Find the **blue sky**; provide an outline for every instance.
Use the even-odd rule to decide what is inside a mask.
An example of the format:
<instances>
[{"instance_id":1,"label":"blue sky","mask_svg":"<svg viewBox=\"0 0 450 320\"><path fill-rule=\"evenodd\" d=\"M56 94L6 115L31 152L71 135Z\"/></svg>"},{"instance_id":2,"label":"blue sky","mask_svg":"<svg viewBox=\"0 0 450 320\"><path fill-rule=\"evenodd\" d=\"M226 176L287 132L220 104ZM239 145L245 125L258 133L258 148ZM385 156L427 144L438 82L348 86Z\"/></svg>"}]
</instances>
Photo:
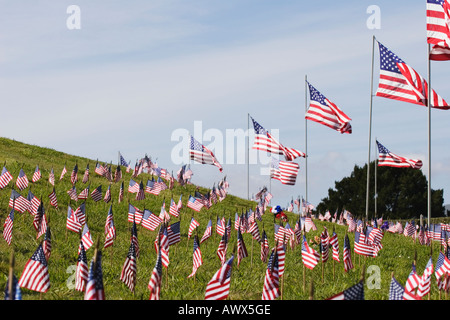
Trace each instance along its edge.
<instances>
[{"instance_id":1,"label":"blue sky","mask_svg":"<svg viewBox=\"0 0 450 320\"><path fill-rule=\"evenodd\" d=\"M267 130L278 130L280 141L287 146L305 151L305 75L311 84L352 118L353 134L342 135L324 126L311 122L307 124L308 146L308 200L316 206L338 180L350 174L355 164L362 165L367 161L372 41L373 35L423 76L427 77L425 1L323 1L319 2L259 0L207 0L139 1L0 1L0 95L3 120L0 135L22 141L89 158L116 162L118 150L132 163L147 153L162 166L176 172L181 165L174 162L172 152L180 143L172 139L173 132L193 132L196 121L201 121L203 144L216 148L214 152L222 157L224 173L220 173L216 167L191 163L194 183L210 188L226 174L232 194L247 198L247 165L238 162L239 154L227 163L225 147L231 140L214 141L214 134L225 136L227 130L248 129L248 113ZM422 159L423 171L427 175L427 108L396 101L373 97L372 160L376 158L375 137L395 154ZM432 110L432 189L444 188L444 203L450 203L450 153L448 145L450 111ZM274 197L273 204L284 206L294 197L305 195L305 159L298 159L300 172L295 186L285 186L260 174L263 164L250 164L250 195L264 186L270 187ZM450 100L449 62L432 62L432 87L445 99ZM70 15L66 11L71 4L80 7L81 30L68 30L66 22ZM380 29L369 29L365 23L371 14L365 11L371 4L380 7ZM375 47L374 92L378 83L378 49ZM265 157L260 152L251 151L252 157ZM246 147L234 151L246 153Z\"/></svg>"}]
</instances>

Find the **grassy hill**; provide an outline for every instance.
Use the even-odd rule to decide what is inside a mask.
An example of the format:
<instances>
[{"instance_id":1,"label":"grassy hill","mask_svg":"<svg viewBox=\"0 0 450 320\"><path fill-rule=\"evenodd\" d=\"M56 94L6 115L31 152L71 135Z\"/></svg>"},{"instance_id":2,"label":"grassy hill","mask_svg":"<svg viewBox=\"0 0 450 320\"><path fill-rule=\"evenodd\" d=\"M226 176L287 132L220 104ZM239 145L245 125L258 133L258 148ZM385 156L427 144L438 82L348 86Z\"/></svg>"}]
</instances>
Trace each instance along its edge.
<instances>
[{"instance_id":1,"label":"grassy hill","mask_svg":"<svg viewBox=\"0 0 450 320\"><path fill-rule=\"evenodd\" d=\"M170 248L170 264L168 269L163 268L161 300L204 300L205 286L220 266L216 251L221 237L214 232L216 217L232 218L233 226L229 245L228 258L237 242L237 234L234 228L235 215L256 207L256 203L229 195L221 202L215 204L209 209L204 208L198 213L186 207L186 202L190 194L194 195L197 186L175 184L172 190L163 190L159 196L147 194L145 200L135 201L135 195L126 192L131 175L123 170L123 178L125 189L125 200L118 204L120 182L111 184L112 203L95 202L90 198L86 200L87 224L94 240L99 239L102 258L103 277L106 300L145 300L149 298L148 282L156 261L154 242L157 232L148 230L139 225L138 232L140 255L137 261L137 281L135 292L131 292L120 280L120 274L130 246L131 224L128 220L128 202L141 209L147 208L158 216L164 202L168 208L172 198L176 201L183 195L183 207L179 218L181 222L181 241ZM76 163L79 169L79 180L76 184L78 194L88 185L81 182L87 163L90 167L90 191L102 184L103 194L111 183L106 178L93 173L97 161L66 154L49 149L0 138L0 163L4 164L14 178L9 185L0 191L0 227L3 231L3 224L10 211L8 202L18 174L22 167L30 181L37 164L41 168L42 178L19 193L26 197L29 191L42 200L52 234L52 249L48 264L51 287L47 293L42 294L22 288L23 299L34 300L82 300L85 293L74 290L74 279L80 235L66 229L67 209L69 205L74 209L82 203L70 200L67 190L71 189L70 174ZM376 258L361 257L352 252L355 269L345 273L342 263L334 263L331 259L323 265L319 263L314 270L304 269L301 257L301 246L286 247L285 272L281 280L282 300L309 300L311 281L314 288L314 299L321 300L341 291L358 282L364 269L366 278L365 297L370 300L387 300L392 271L400 283L404 284L410 271L415 252L417 253L417 273L422 274L430 255L430 247L422 246L401 235L386 233L383 239L383 248ZM22 214L15 212L12 246L0 238L0 291L5 287L9 269L11 252L15 255L15 275L19 279L26 264L44 237L36 238L36 231L33 226L33 216L27 212ZM260 300L267 266L260 258L260 246L248 232L243 237L249 256L237 264L236 258L233 267L229 300ZM213 224L213 235L201 245L203 264L198 270L195 278L186 278L192 271L193 238L188 239L188 228L192 216L201 224L196 230L200 239L210 218ZM341 262L343 243L347 227L315 220L318 230L305 234L310 241L327 227L330 234L335 230L339 239ZM103 250L105 221L111 204L118 236L113 246ZM274 247L274 216L266 211L258 225L261 233L264 229L268 235L270 248ZM48 195L53 190L48 181L49 172L53 168L56 180L55 187L59 206L57 210L50 205ZM439 294L433 277L430 299L439 299ZM296 214L288 213L289 222L293 230L297 218ZM135 180L145 182L151 175L141 174ZM432 254L435 263L439 248L435 242ZM88 263L92 259L94 251L92 246L87 252ZM59 177L64 166L69 171L60 182ZM348 234L353 249L354 234ZM210 190L203 188L198 188L203 193ZM173 217L169 223L176 222L178 218ZM317 251L319 246L311 244ZM377 276L380 281L379 286L376 282Z\"/></svg>"}]
</instances>

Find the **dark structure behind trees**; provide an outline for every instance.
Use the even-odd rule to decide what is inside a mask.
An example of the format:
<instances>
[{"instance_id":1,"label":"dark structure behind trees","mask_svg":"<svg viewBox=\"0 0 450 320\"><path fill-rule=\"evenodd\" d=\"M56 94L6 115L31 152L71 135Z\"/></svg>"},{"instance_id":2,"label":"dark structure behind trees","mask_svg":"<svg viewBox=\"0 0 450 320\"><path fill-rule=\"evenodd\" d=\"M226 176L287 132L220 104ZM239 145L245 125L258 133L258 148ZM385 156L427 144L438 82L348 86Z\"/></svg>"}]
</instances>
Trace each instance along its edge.
<instances>
[{"instance_id":1,"label":"dark structure behind trees","mask_svg":"<svg viewBox=\"0 0 450 320\"><path fill-rule=\"evenodd\" d=\"M422 213L423 217L427 217L427 179L421 170L406 168L400 168L379 166L376 168L377 178L377 191L378 197L376 203L376 218L382 217L385 219L418 219ZM357 217L365 218L367 171L367 164L362 167L355 165L351 175L335 182L335 187L328 190L328 196L321 200L315 211L323 213L327 210L333 215L336 210L340 213L344 208ZM432 190L432 208L431 217L439 217L444 216L445 210L443 202L443 189ZM374 168L375 162L371 162L371 174L370 181L369 218L375 217L375 172Z\"/></svg>"}]
</instances>

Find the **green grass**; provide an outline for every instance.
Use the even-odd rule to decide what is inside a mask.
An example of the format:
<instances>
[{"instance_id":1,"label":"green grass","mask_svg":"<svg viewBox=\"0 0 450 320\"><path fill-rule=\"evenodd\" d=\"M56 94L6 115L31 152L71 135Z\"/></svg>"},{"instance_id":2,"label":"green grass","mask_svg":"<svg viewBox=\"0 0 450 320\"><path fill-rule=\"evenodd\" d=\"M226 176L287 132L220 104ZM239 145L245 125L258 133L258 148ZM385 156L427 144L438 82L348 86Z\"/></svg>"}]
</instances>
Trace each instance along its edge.
<instances>
[{"instance_id":1,"label":"green grass","mask_svg":"<svg viewBox=\"0 0 450 320\"><path fill-rule=\"evenodd\" d=\"M193 185L181 186L176 183L172 190L165 190L158 196L146 194L146 200L138 201L125 190L125 202L117 203L120 183L113 183L111 187L113 200L113 213L118 235L113 246L102 250L103 277L106 299L111 300L146 300L149 296L147 285L156 261L154 246L155 232L138 225L138 234L140 253L137 263L137 281L135 292L131 292L120 280L120 274L130 245L131 225L127 220L128 210L128 201L141 209L146 208L159 215L163 200L169 208L171 197L176 201L182 193L184 207L181 212L181 242L170 247L170 264L168 269L163 268L161 300L203 300L207 283L221 265L215 251L221 238L213 231L213 236L201 245L203 264L198 270L195 278L186 278L192 271L193 240L187 238L189 222L193 214L200 225L197 229L200 239L208 221L212 220L214 229L217 216L231 218L234 226L235 213L241 214L243 210L255 209L256 203L230 195L207 210L203 208L199 214L186 207L186 200L197 188ZM35 196L42 199L52 233L52 250L48 265L51 287L47 293L41 294L22 288L23 300L83 300L84 294L73 289L75 268L80 235L66 229L67 206L76 207L80 204L70 201L66 191L71 188L70 173L76 162L79 168L79 181L76 185L78 194L87 186L80 182L86 165L90 163L90 177L91 191L100 184L105 192L110 182L94 173L96 161L66 154L50 149L25 144L0 137L0 163L4 163L14 178L8 187L0 191L0 229L10 211L8 205L11 189L19 172L22 167L30 180L37 163L42 171L42 179L30 187ZM343 262L334 264L332 258L322 266L320 262L314 270L304 269L301 259L301 247L287 248L285 272L281 280L282 300L309 300L311 281L314 289L314 299L325 299L345 289L359 281L363 270L379 269L380 289L369 288L371 282L378 275L365 272L365 297L369 300L387 300L392 271L400 283L404 284L410 271L415 252L417 252L417 273L422 274L430 254L430 248L416 244L412 239L396 234L386 233L382 242L384 247L376 258L365 258L352 253L355 268L347 273L343 270ZM249 256L233 266L229 300L260 300L267 265L260 260L260 245L248 234L242 234ZM32 224L34 218L28 213L21 214L16 212L13 233L13 242L11 246L0 238L0 290L6 286L6 280L9 270L11 252L14 251L15 261L14 273L19 278L25 265L43 238L36 239L36 232ZM98 237L101 248L104 240L104 227L110 203L94 202L89 198L86 203L87 223L95 242ZM320 235L325 226L331 234L334 227L339 239L341 260L343 243L346 227L315 220L318 230L305 234L308 240ZM269 238L269 246L274 247L274 222L272 213L267 212L258 224L261 232L264 228ZM53 187L48 183L48 176L52 166L55 173L58 210L50 206L48 196ZM433 277L430 299L439 299L436 281ZM236 232L233 227L228 257L236 243ZM297 215L288 212L290 226L294 227ZM123 171L123 180L126 190L131 174ZM63 180L59 182L59 176L65 164L68 172ZM435 263L439 250L438 246L435 242L432 254ZM87 251L88 262L92 259L94 251L93 247ZM148 173L137 178L147 182ZM354 234L349 234L350 242L353 248ZM20 193L26 197L28 189ZM200 187L201 193L209 190ZM170 224L178 220L173 217Z\"/></svg>"}]
</instances>

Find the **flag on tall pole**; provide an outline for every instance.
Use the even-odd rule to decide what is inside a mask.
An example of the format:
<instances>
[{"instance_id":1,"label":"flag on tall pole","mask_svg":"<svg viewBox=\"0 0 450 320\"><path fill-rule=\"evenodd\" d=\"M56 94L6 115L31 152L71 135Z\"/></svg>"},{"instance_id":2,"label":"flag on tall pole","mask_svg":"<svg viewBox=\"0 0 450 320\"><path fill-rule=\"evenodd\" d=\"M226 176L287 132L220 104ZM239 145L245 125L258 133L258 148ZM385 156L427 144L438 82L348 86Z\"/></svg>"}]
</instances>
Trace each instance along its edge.
<instances>
[{"instance_id":1,"label":"flag on tall pole","mask_svg":"<svg viewBox=\"0 0 450 320\"><path fill-rule=\"evenodd\" d=\"M376 141L378 148L378 166L404 167L410 167L416 169L420 169L423 164L421 160L417 159L411 159L399 156L391 152L384 146L378 141Z\"/></svg>"},{"instance_id":2,"label":"flag on tall pole","mask_svg":"<svg viewBox=\"0 0 450 320\"><path fill-rule=\"evenodd\" d=\"M282 184L289 185L295 185L299 169L299 164L294 162L286 161L282 161L272 158L270 170L270 178L272 179L279 180Z\"/></svg>"},{"instance_id":3,"label":"flag on tall pole","mask_svg":"<svg viewBox=\"0 0 450 320\"><path fill-rule=\"evenodd\" d=\"M341 133L345 133L352 134L352 128L350 123L351 119L338 107L332 102L323 95L314 87L308 82L307 83L309 87L310 99L310 105L306 112L305 119L313 121L322 124L331 128Z\"/></svg>"},{"instance_id":4,"label":"flag on tall pole","mask_svg":"<svg viewBox=\"0 0 450 320\"><path fill-rule=\"evenodd\" d=\"M450 4L448 0L427 0L426 10L427 34L427 43L432 45L429 55L429 60L445 61L450 60Z\"/></svg>"},{"instance_id":5,"label":"flag on tall pole","mask_svg":"<svg viewBox=\"0 0 450 320\"><path fill-rule=\"evenodd\" d=\"M208 164L213 165L219 168L220 172L224 171L221 165L217 160L213 152L200 143L192 136L190 136L190 150L189 148L190 159L191 159L202 164Z\"/></svg>"}]
</instances>

